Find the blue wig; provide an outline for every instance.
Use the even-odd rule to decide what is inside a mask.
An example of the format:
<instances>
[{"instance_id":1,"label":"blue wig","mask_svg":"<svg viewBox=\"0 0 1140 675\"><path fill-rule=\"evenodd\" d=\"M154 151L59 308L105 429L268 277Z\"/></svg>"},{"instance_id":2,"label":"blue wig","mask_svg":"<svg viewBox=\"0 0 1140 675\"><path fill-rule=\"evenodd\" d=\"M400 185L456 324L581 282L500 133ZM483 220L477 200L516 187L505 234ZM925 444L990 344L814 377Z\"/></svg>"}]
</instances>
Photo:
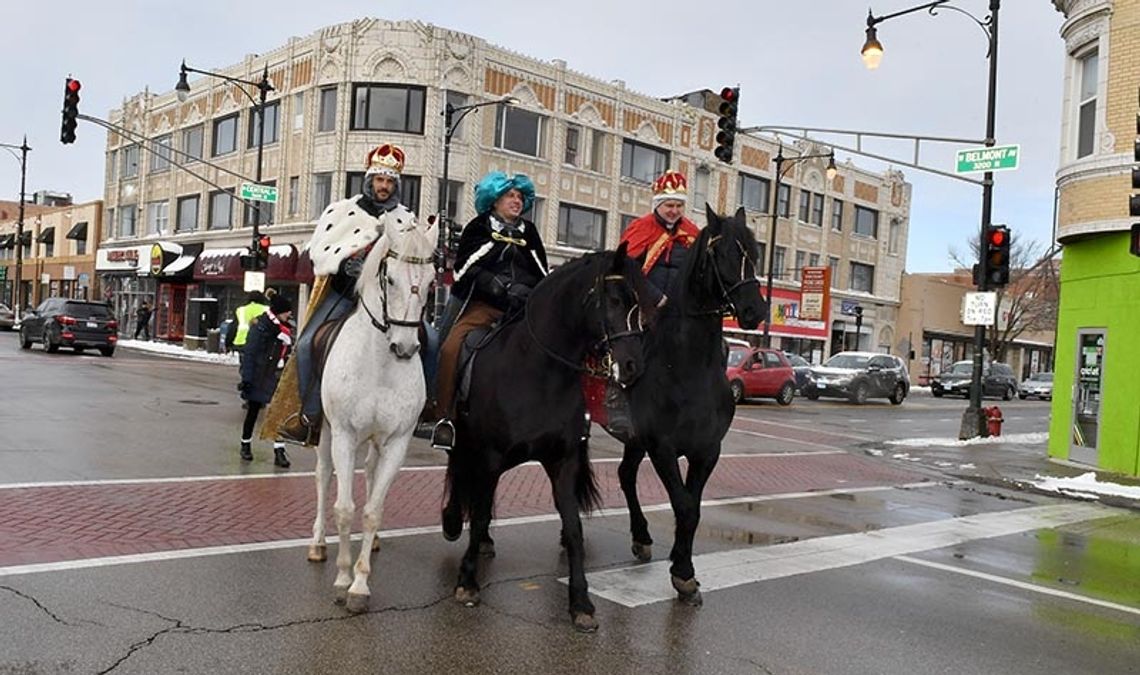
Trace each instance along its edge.
<instances>
[{"instance_id":1,"label":"blue wig","mask_svg":"<svg viewBox=\"0 0 1140 675\"><path fill-rule=\"evenodd\" d=\"M483 177L475 187L475 205L477 213L481 215L491 211L496 201L504 194L511 189L519 190L523 198L523 213L531 209L535 198L535 190L533 182L524 174L518 174L508 177L504 172L494 171Z\"/></svg>"}]
</instances>

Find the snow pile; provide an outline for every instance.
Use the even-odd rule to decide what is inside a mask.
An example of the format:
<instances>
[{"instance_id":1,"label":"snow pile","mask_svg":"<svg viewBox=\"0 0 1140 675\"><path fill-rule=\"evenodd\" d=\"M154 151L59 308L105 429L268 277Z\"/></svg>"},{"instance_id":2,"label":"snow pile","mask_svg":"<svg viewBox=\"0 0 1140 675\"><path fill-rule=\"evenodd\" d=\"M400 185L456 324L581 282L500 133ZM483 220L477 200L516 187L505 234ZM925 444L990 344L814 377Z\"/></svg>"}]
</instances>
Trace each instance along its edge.
<instances>
[{"instance_id":1,"label":"snow pile","mask_svg":"<svg viewBox=\"0 0 1140 675\"><path fill-rule=\"evenodd\" d=\"M1131 486L1099 481L1095 472L1089 472L1079 476L1068 478L1061 478L1037 475L1031 483L1039 489L1077 497L1095 499L1099 496L1116 496L1140 500L1140 486Z\"/></svg>"},{"instance_id":2,"label":"snow pile","mask_svg":"<svg viewBox=\"0 0 1140 675\"><path fill-rule=\"evenodd\" d=\"M117 344L121 348L151 353L159 355L196 361L238 366L238 354L234 352L229 354L219 354L198 350L188 350L178 344L133 340L119 340Z\"/></svg>"},{"instance_id":3,"label":"snow pile","mask_svg":"<svg viewBox=\"0 0 1140 675\"><path fill-rule=\"evenodd\" d=\"M989 437L978 437L964 441L952 438L914 438L885 441L885 445L903 446L914 448L937 446L948 447L959 447L1005 443L1042 444L1048 442L1048 432L1035 432L1033 433L1011 434Z\"/></svg>"}]
</instances>

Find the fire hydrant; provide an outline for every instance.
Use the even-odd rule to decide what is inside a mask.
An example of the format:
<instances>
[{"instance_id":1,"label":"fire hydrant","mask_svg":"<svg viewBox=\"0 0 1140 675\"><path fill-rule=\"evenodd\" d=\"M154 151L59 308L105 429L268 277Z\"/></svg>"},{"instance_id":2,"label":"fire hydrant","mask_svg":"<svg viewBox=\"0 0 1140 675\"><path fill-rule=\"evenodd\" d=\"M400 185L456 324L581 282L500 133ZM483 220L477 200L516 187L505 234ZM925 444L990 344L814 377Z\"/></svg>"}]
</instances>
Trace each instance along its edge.
<instances>
[{"instance_id":1,"label":"fire hydrant","mask_svg":"<svg viewBox=\"0 0 1140 675\"><path fill-rule=\"evenodd\" d=\"M983 412L985 416L988 436L1001 436L1003 418L1001 409L997 406L983 408Z\"/></svg>"}]
</instances>

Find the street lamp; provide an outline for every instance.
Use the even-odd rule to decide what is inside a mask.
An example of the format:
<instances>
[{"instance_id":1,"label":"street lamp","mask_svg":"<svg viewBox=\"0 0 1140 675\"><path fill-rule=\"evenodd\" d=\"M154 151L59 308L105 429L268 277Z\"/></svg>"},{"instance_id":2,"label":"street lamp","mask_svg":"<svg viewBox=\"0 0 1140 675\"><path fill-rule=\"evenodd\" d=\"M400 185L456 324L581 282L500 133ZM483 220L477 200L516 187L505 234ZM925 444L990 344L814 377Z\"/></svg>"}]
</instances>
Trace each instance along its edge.
<instances>
[{"instance_id":1,"label":"street lamp","mask_svg":"<svg viewBox=\"0 0 1140 675\"><path fill-rule=\"evenodd\" d=\"M490 105L512 105L518 102L514 97L505 96L499 99L459 106L446 102L441 113L444 117L444 147L442 181L443 185L440 193L439 206L438 256L437 260L435 298L434 324L437 329L442 327L445 299L445 291L443 283L448 263L448 235L451 229L451 220L448 208L450 201L449 161L452 138L460 122L473 110Z\"/></svg>"},{"instance_id":2,"label":"street lamp","mask_svg":"<svg viewBox=\"0 0 1140 675\"><path fill-rule=\"evenodd\" d=\"M224 80L229 82L256 87L259 92L257 100L243 87L237 88L253 103L258 121L258 146L255 179L256 184L260 184L262 179L262 165L265 127L265 110L268 93L276 90L269 81L267 63L265 66L260 80L255 82L218 73L188 67L183 59L178 82L174 88L179 102L186 102L190 93L190 86L187 79L187 73L194 73ZM253 222L251 252L256 252L260 238L259 222L261 214L259 207L254 207L257 212Z\"/></svg>"},{"instance_id":3,"label":"street lamp","mask_svg":"<svg viewBox=\"0 0 1140 675\"><path fill-rule=\"evenodd\" d=\"M784 164L787 163L789 169L797 162L805 160L827 158L826 176L829 182L833 180L837 173L834 157L834 150L827 153L787 157L782 154L782 143L775 158L775 179L771 202L771 219L769 231L768 258L768 265L766 286L767 316L764 322L763 337L764 347L771 347L770 327L772 315L772 300L774 268L779 193L784 170Z\"/></svg>"},{"instance_id":4,"label":"street lamp","mask_svg":"<svg viewBox=\"0 0 1140 675\"><path fill-rule=\"evenodd\" d=\"M938 0L876 18L869 9L867 20L867 39L862 50L863 59L869 69L874 69L882 58L883 48L877 37L875 26L887 20L926 9L932 15L936 15L939 9L953 10L968 17L981 28L987 37L989 69L986 120L985 146L992 147L995 143L996 92L997 88L998 23L1001 0L989 0L989 14L981 20L963 9L950 4L950 0ZM959 436L964 439L982 435L985 428L985 418L981 409L981 386L985 341L985 326L975 326L973 369L970 404L963 416ZM993 173L988 171L983 176L982 212L979 241L984 242L986 233L991 221L993 196ZM986 256L979 255L978 292L987 291L988 267Z\"/></svg>"},{"instance_id":5,"label":"street lamp","mask_svg":"<svg viewBox=\"0 0 1140 675\"><path fill-rule=\"evenodd\" d=\"M16 241L16 257L13 300L13 309L17 322L22 316L22 300L21 291L23 255L23 242L24 226L27 153L32 149L27 145L25 134L22 144L18 146L9 144L0 144L0 146L6 149L15 157L15 150L20 150L19 162L21 167L20 198L18 209L17 236Z\"/></svg>"}]
</instances>

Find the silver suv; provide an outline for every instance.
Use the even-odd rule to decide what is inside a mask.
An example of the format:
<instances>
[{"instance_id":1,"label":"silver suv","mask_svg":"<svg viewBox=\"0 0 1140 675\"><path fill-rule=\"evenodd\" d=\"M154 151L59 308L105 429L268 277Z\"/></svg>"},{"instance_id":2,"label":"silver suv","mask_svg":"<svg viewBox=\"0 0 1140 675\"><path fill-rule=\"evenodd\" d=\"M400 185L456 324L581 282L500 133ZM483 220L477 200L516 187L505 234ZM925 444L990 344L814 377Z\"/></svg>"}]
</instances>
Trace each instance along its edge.
<instances>
[{"instance_id":1,"label":"silver suv","mask_svg":"<svg viewBox=\"0 0 1140 675\"><path fill-rule=\"evenodd\" d=\"M909 392L909 376L903 361L894 355L869 352L842 352L833 356L820 366L815 366L811 368L808 382L803 391L804 396L811 400L815 400L822 396L845 397L858 404L864 403L868 398L887 397L894 406L901 404Z\"/></svg>"}]
</instances>

